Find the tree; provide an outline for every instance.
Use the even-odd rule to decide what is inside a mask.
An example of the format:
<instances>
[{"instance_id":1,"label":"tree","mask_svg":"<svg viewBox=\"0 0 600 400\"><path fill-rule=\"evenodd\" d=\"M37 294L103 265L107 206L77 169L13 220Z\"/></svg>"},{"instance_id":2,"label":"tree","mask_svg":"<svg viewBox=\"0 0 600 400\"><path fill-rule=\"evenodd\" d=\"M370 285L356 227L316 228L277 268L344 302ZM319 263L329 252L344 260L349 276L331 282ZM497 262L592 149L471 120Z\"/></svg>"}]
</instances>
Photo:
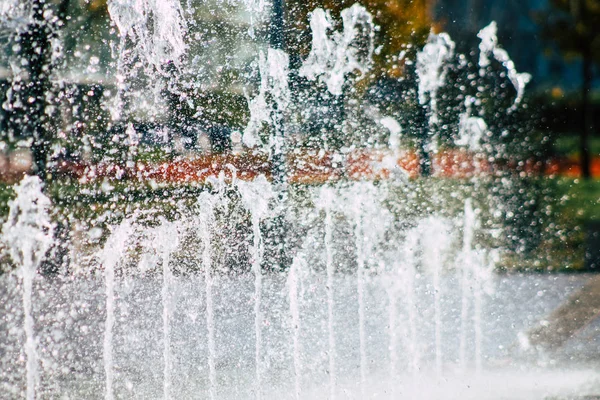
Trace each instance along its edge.
<instances>
[{"instance_id":1,"label":"tree","mask_svg":"<svg viewBox=\"0 0 600 400\"><path fill-rule=\"evenodd\" d=\"M67 0L28 0L9 4L6 16L0 29L7 31L7 54L11 61L12 75L8 92L3 106L7 113L6 129L9 143L23 140L30 143L34 164L34 171L44 182L51 178L54 154L58 143L63 147L69 143L61 143L60 120L61 103L68 97L73 97L75 82L66 82L64 78L73 66L81 63L81 50L86 49L86 53L103 55L97 52L98 44L102 44L102 34L108 31L106 4L105 0L93 0L86 2ZM67 127L65 134L69 134L73 127ZM96 121L86 121L95 126ZM82 105L81 109L85 109L87 105ZM80 125L86 122L80 121Z\"/></svg>"},{"instance_id":2,"label":"tree","mask_svg":"<svg viewBox=\"0 0 600 400\"><path fill-rule=\"evenodd\" d=\"M590 163L589 138L593 130L592 121L592 109L590 99L590 95L593 77L593 64L600 62L600 0L551 0L551 8L546 12L541 14L539 19L543 28L544 35L552 42L566 55L574 55L580 57L582 61L581 74L582 78L581 95L582 99L581 118L582 125L580 135L580 158L582 174L585 179L591 177Z\"/></svg>"},{"instance_id":3,"label":"tree","mask_svg":"<svg viewBox=\"0 0 600 400\"><path fill-rule=\"evenodd\" d=\"M28 21L14 33L12 40L15 60L18 68L13 71L12 83L7 102L4 106L9 112L9 130L13 137L17 135L30 140L32 153L36 174L44 181L48 178L47 171L47 162L53 136L49 121L53 111L49 104L53 98L51 76L53 68L52 62L53 44L57 27L64 23L64 17L68 8L69 0L63 0L56 13L42 0L32 0L26 12L28 16Z\"/></svg>"},{"instance_id":4,"label":"tree","mask_svg":"<svg viewBox=\"0 0 600 400\"><path fill-rule=\"evenodd\" d=\"M23 140L30 143L34 166L34 173L46 184L53 176L49 163L53 146L57 139L56 109L61 97L61 90L53 81L53 75L57 67L57 51L56 43L60 32L65 26L71 0L62 0L56 4L42 0L32 0L21 5L25 23L17 24L17 28L11 35L10 41L13 54L13 75L7 99L3 106L8 112L8 130L9 140ZM66 260L68 252L66 243L69 232L69 221L59 219L54 233L56 240L55 244L48 254L41 268L47 273L57 273ZM49 189L47 183L43 189Z\"/></svg>"}]
</instances>

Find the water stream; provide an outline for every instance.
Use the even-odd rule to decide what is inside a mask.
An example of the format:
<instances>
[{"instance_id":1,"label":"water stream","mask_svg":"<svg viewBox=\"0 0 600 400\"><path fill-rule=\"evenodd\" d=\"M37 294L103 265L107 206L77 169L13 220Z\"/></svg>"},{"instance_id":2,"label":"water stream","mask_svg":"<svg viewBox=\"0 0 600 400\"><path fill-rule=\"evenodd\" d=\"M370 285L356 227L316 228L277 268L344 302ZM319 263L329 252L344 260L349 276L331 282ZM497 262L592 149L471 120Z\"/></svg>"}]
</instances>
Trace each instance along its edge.
<instances>
[{"instance_id":1,"label":"water stream","mask_svg":"<svg viewBox=\"0 0 600 400\"><path fill-rule=\"evenodd\" d=\"M122 225L118 226L107 241L102 256L102 264L104 268L104 273L106 297L106 315L103 348L104 369L106 377L105 399L110 400L114 399L114 353L113 349L114 327L116 322L115 313L115 271L118 264L125 256L127 239L132 235L132 226L126 221Z\"/></svg>"},{"instance_id":2,"label":"water stream","mask_svg":"<svg viewBox=\"0 0 600 400\"><path fill-rule=\"evenodd\" d=\"M24 350L26 361L26 391L25 396L27 400L33 400L36 396L36 388L39 383L39 360L37 346L38 339L35 330L35 322L33 313L34 297L33 287L37 272L46 253L51 247L53 240L53 226L49 217L50 200L42 192L42 184L38 177L25 177L16 188L16 198L9 203L10 209L8 217L3 227L3 241L7 245L13 260L19 267L18 272L21 278L22 286L23 327L25 335Z\"/></svg>"}]
</instances>

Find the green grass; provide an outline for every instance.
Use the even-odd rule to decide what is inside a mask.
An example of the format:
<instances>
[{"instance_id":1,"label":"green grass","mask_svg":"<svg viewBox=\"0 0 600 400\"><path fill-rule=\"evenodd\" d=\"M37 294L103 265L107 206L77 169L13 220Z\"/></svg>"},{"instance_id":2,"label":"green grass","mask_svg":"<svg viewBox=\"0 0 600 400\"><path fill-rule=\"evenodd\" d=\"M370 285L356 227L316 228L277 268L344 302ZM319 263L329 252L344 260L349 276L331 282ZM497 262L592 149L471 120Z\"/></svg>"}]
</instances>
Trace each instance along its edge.
<instances>
[{"instance_id":1,"label":"green grass","mask_svg":"<svg viewBox=\"0 0 600 400\"><path fill-rule=\"evenodd\" d=\"M387 204L398 220L410 224L426 215L435 214L450 218L461 218L466 198L471 198L484 228L477 239L481 247L496 247L507 250L499 269L510 271L581 271L584 267L586 227L589 223L600 220L600 180L587 181L563 178L544 178L510 179L502 183L496 179L470 180L430 178L420 178L405 184L395 185L388 194ZM84 230L116 224L125 216L137 210L146 216L149 224L157 221L159 216L174 219L184 210L193 208L200 193L207 190L207 186L161 185L123 181L100 182L82 185L75 180L64 179L51 184L47 191L55 206L55 218L67 218L72 226L80 226ZM292 185L290 197L296 205L310 206L309 185ZM8 212L8 200L15 196L11 185L0 185L0 214L3 220ZM501 232L494 236L485 232Z\"/></svg>"},{"instance_id":2,"label":"green grass","mask_svg":"<svg viewBox=\"0 0 600 400\"><path fill-rule=\"evenodd\" d=\"M513 178L503 182L491 178L477 181L453 179L418 179L409 186L400 188L390 202L400 199L400 209L396 211L397 217L407 221L432 213L450 218L460 218L463 212L465 199L471 198L474 206L477 210L483 228L477 239L480 246L504 249L499 269L509 272L578 272L584 270L584 258L586 242L586 229L589 224L600 220L600 180L586 180L563 178L535 177L520 179Z\"/></svg>"},{"instance_id":3,"label":"green grass","mask_svg":"<svg viewBox=\"0 0 600 400\"><path fill-rule=\"evenodd\" d=\"M563 196L560 201L561 209L561 213L565 216L575 219L581 222L592 221L600 221L600 180L589 180L589 181L577 179L557 179L556 182L557 193Z\"/></svg>"},{"instance_id":4,"label":"green grass","mask_svg":"<svg viewBox=\"0 0 600 400\"><path fill-rule=\"evenodd\" d=\"M536 237L531 239L538 244L530 251L522 253L513 253L508 255L503 262L503 268L508 270L576 272L584 270L584 258L586 242L587 227L591 222L600 221L600 180L594 180L586 181L577 179L557 178L543 178L539 180L540 191L536 195L539 213L535 220L539 225Z\"/></svg>"},{"instance_id":5,"label":"green grass","mask_svg":"<svg viewBox=\"0 0 600 400\"><path fill-rule=\"evenodd\" d=\"M13 185L6 184L4 183L0 183L0 216L3 217L8 214L9 210L9 201L13 199L15 194L14 192Z\"/></svg>"}]
</instances>

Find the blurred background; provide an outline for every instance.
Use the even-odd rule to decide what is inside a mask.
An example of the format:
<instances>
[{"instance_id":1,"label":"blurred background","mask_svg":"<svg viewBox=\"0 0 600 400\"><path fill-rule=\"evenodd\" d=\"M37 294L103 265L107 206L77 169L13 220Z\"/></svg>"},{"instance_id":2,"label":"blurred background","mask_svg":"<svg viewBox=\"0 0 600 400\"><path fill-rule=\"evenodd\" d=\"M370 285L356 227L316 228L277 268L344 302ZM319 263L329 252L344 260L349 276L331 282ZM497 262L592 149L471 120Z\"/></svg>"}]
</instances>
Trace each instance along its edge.
<instances>
[{"instance_id":1,"label":"blurred background","mask_svg":"<svg viewBox=\"0 0 600 400\"><path fill-rule=\"evenodd\" d=\"M137 177L142 169L163 165L163 179L174 181L215 163L212 157L245 154L244 163L260 165L263 154L247 153L241 138L249 119L248 101L257 93L260 82L257 54L273 43L273 31L282 31L279 44L290 56L291 86L297 91L308 90L296 71L310 51L310 12L319 6L330 10L334 21L339 21L340 11L357 2L348 0L285 0L280 10L258 1L181 0L181 9L186 21L184 61L159 59L151 66L158 76L148 72L148 61L135 50L147 38L133 26L128 36L110 19L109 8L125 7L128 2L100 0L32 0L25 2L8 0L0 6L0 133L0 175L3 185L1 207L6 212L12 184L25 173L34 172L46 182L57 203L71 209L67 220L75 214L91 227L99 220L83 216L97 209L115 206L119 199L142 201L148 198L159 199L152 180L145 189L134 190L127 180ZM412 121L402 144L408 159L421 155L421 163L406 167L415 181L429 177L431 164L443 172L439 159L456 148L460 113L464 111L465 83L476 75L481 30L496 20L500 47L508 51L517 71L532 74L521 108L508 116L500 112L515 94L500 64L487 82L475 88L486 107L485 118L492 134L477 155L490 162L517 182L507 197L515 207L503 217L513 231L507 236L518 262L507 257L505 268L595 270L600 258L600 157L598 67L600 60L600 0L365 0L361 2L374 17L376 50L373 71L346 88L342 102L319 94L305 97L315 104L326 104L327 111L290 125L286 133L291 143L306 152L321 149L344 152L349 143L362 144L372 149L388 146L387 139L366 123L351 138L339 136L336 124L355 98L403 121ZM430 33L448 32L456 44L457 58L440 97L439 147L426 156L434 161L423 162L424 144L411 61L427 42ZM33 9L39 19L27 20L24 16ZM86 195L80 188L92 184Z\"/></svg>"},{"instance_id":2,"label":"blurred background","mask_svg":"<svg viewBox=\"0 0 600 400\"><path fill-rule=\"evenodd\" d=\"M588 168L600 173L593 157L600 153L600 146L594 127L597 123L597 62L600 58L600 34L597 22L600 17L600 6L597 1L579 0L535 0L513 1L487 0L406 0L384 1L372 0L364 2L380 27L378 42L383 48L377 57L379 72L376 79L384 86L387 78L398 79L402 74L402 61L397 57L406 46L422 47L431 31L448 32L456 43L458 51L465 54L476 52L479 42L477 33L492 21L497 21L499 44L508 51L518 70L530 73L533 78L527 87L527 102L535 115L534 128L543 134L545 156L570 164L567 168L570 174L591 174ZM201 118L217 151L227 144L228 128L243 127L247 116L243 89L247 75L251 74L258 50L268 43L272 12L268 6L252 12L241 2L202 1L183 5L190 22L188 34L190 44L185 57L202 72L201 88L195 88L195 101L206 110ZM62 40L60 62L53 66L55 73L86 104L68 111L73 115L63 117L77 120L76 128L87 132L105 130L107 122L96 116L90 119L87 114L106 112L101 106L104 91L115 87L114 67L118 51L118 31L109 18L107 0L49 0L45 6L51 5L64 20L54 32ZM327 7L335 15L355 1L306 1L286 0L285 5L286 49L297 66L310 50L309 12L319 6ZM0 34L1 51L0 58L0 94L5 102L12 74L10 60L16 53L10 39L15 24L6 23ZM9 107L3 107L0 124L3 130L10 129L8 119ZM251 25L256 27L256 37L251 37L246 33ZM585 165L576 163L583 158L590 158ZM191 110L181 110L180 114L191 114ZM384 89L393 92L393 83ZM586 134L585 143L581 141L581 134ZM584 115L587 106L590 114Z\"/></svg>"}]
</instances>

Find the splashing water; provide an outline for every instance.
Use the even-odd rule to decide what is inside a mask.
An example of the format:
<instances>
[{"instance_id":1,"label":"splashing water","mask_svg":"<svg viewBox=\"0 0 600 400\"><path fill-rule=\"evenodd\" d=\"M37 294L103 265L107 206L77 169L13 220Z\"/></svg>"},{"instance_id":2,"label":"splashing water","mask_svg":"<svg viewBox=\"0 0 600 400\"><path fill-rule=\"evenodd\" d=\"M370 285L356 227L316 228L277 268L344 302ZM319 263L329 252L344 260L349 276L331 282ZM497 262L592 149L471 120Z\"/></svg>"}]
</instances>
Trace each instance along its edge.
<instances>
[{"instance_id":1,"label":"splashing water","mask_svg":"<svg viewBox=\"0 0 600 400\"><path fill-rule=\"evenodd\" d=\"M362 5L356 4L342 12L343 31L330 34L333 24L330 14L322 9L316 9L311 15L311 27L313 35L311 52L299 71L300 75L312 81L320 77L326 85L330 93L337 96L342 94L347 75L357 71L364 74L369 70L374 50L374 28L372 17ZM369 40L365 51L356 41L365 37Z\"/></svg>"},{"instance_id":2,"label":"splashing water","mask_svg":"<svg viewBox=\"0 0 600 400\"><path fill-rule=\"evenodd\" d=\"M113 51L116 62L116 82L117 94L109 107L113 121L120 121L125 115L125 94L129 88L127 81L138 77L138 68L141 66L149 76L154 76L157 72L161 75L167 74L171 65L177 68L181 66L187 47L184 39L187 31L187 27L183 18L184 12L178 0L142 0L138 1L120 0L109 0L108 5L108 11L112 20L119 32L119 44ZM151 81L156 87L160 87L161 79ZM136 43L132 50L127 46L128 42ZM146 62L136 63L136 56Z\"/></svg>"},{"instance_id":3,"label":"splashing water","mask_svg":"<svg viewBox=\"0 0 600 400\"><path fill-rule=\"evenodd\" d=\"M288 66L289 62L288 55L281 50L269 49L266 58L263 52L260 53L259 60L259 66L261 78L260 90L257 96L249 101L249 106L250 116L249 121L244 131L243 140L244 144L249 147L265 146L269 152L273 152L279 155L283 150L283 138L272 134L269 138L269 143L262 143L259 134L263 128L263 124L269 124L274 126L276 131L281 130L278 129L283 122L278 119L276 111L283 112L289 104L290 94L288 80Z\"/></svg>"},{"instance_id":4,"label":"splashing water","mask_svg":"<svg viewBox=\"0 0 600 400\"><path fill-rule=\"evenodd\" d=\"M181 61L181 57L185 54L186 46L184 38L187 29L183 17L183 11L179 2L175 0L144 0L132 2L127 0L109 0L108 5L108 10L112 20L118 28L120 36L123 40L128 38L135 42L138 55L143 58L158 71L162 71L164 64L168 61L174 62L177 66Z\"/></svg>"},{"instance_id":5,"label":"splashing water","mask_svg":"<svg viewBox=\"0 0 600 400\"><path fill-rule=\"evenodd\" d=\"M173 367L171 344L171 322L173 311L173 275L171 265L171 256L178 246L177 237L177 227L174 223L163 221L158 230L155 247L162 260L163 278L162 298L163 306L163 356L164 364L163 377L164 381L163 386L163 396L166 400L171 398Z\"/></svg>"},{"instance_id":6,"label":"splashing water","mask_svg":"<svg viewBox=\"0 0 600 400\"><path fill-rule=\"evenodd\" d=\"M305 268L305 259L301 256L295 259L291 267L288 275L287 282L289 293L289 298L291 322L293 333L293 349L294 371L294 381L295 399L301 399L301 390L302 384L301 380L302 374L301 350L300 341L300 328L301 330L299 295L299 280L301 275L301 271Z\"/></svg>"},{"instance_id":7,"label":"splashing water","mask_svg":"<svg viewBox=\"0 0 600 400\"><path fill-rule=\"evenodd\" d=\"M126 249L126 244L133 231L130 221L126 220L113 231L104 248L101 258L105 273L106 303L106 316L103 348L104 368L106 377L105 400L114 400L114 360L113 343L115 319L115 270L119 262L124 258Z\"/></svg>"},{"instance_id":8,"label":"splashing water","mask_svg":"<svg viewBox=\"0 0 600 400\"><path fill-rule=\"evenodd\" d=\"M24 313L24 319L26 366L26 399L31 400L35 398L37 384L39 379L38 372L38 356L36 347L35 324L32 312L33 304L33 283L38 269L53 243L53 232L54 228L48 214L51 204L49 199L42 193L42 184L39 178L35 176L26 176L16 188L17 197L9 203L10 209L7 221L3 224L3 242L7 245L11 258L17 266L22 279L22 302Z\"/></svg>"},{"instance_id":9,"label":"splashing water","mask_svg":"<svg viewBox=\"0 0 600 400\"><path fill-rule=\"evenodd\" d=\"M437 105L437 92L445 83L447 72L448 63L454 55L455 44L447 33L440 34L431 34L427 43L422 50L417 56L417 73L419 80L418 94L420 103L424 105L429 103L430 110L429 114L430 124L437 123L438 114Z\"/></svg>"},{"instance_id":10,"label":"splashing water","mask_svg":"<svg viewBox=\"0 0 600 400\"><path fill-rule=\"evenodd\" d=\"M250 38L255 39L256 37L256 15L260 16L265 14L264 13L267 3L265 0L242 0L249 15L250 21L247 33Z\"/></svg>"},{"instance_id":11,"label":"splashing water","mask_svg":"<svg viewBox=\"0 0 600 400\"><path fill-rule=\"evenodd\" d=\"M479 65L483 72L490 65L492 56L507 69L508 76L517 93L514 103L511 109L516 109L523 99L526 85L531 79L531 75L526 73L518 73L514 63L506 51L499 47L497 35L497 22L493 22L478 33L478 37L481 39Z\"/></svg>"},{"instance_id":12,"label":"splashing water","mask_svg":"<svg viewBox=\"0 0 600 400\"><path fill-rule=\"evenodd\" d=\"M488 131L488 127L483 118L472 116L472 105L475 101L475 99L468 97L465 101L466 111L460 115L459 130L459 138L455 143L460 146L466 147L468 149L475 152L483 150L481 143Z\"/></svg>"},{"instance_id":13,"label":"splashing water","mask_svg":"<svg viewBox=\"0 0 600 400\"><path fill-rule=\"evenodd\" d=\"M461 321L460 344L460 348L459 352L460 356L459 362L462 368L466 368L467 338L467 328L469 300L470 280L473 273L472 269L473 265L473 244L476 218L472 206L472 202L469 198L465 203L463 227L463 246L460 260L463 265L461 272L462 276L461 301Z\"/></svg>"},{"instance_id":14,"label":"splashing water","mask_svg":"<svg viewBox=\"0 0 600 400\"><path fill-rule=\"evenodd\" d=\"M335 271L333 241L333 225L332 216L334 203L335 193L331 187L324 187L321 191L318 204L320 208L324 210L325 216L325 235L324 239L326 256L327 292L327 300L328 308L327 312L328 350L329 386L330 398L335 399L336 395L336 367L335 356L336 352L334 322L334 281Z\"/></svg>"},{"instance_id":15,"label":"splashing water","mask_svg":"<svg viewBox=\"0 0 600 400\"><path fill-rule=\"evenodd\" d=\"M26 398L33 399L39 386L45 397L88 398L104 390L105 398L299 399L304 398L507 398L506 387L514 384L524 399L593 394L599 387L592 369L568 375L564 369L537 371L543 357L522 360L517 333L583 284L585 277L537 278L493 275L499 251L480 238L488 238L481 214L486 205L476 200L474 193L450 195L455 209L437 204L443 196L431 196L399 166L401 148L410 130L409 122L373 107L362 114L343 115L333 128L351 136L366 118L379 141L351 144L344 135L338 155L334 146L314 152L319 162L330 163L334 178L310 185L281 185L268 179L262 165L239 179L234 165L221 166L229 173L197 181L201 193L190 202L168 199L169 211L153 209L146 218L127 211L125 221L114 228L94 257L104 269L104 279L35 280L37 269L54 241L48 210L51 205L38 178L27 177L19 185L2 236L23 281L22 297L14 299L7 279L6 304L22 304L24 312ZM146 74L168 86L185 65L189 27L185 16L194 14L191 1L185 12L177 0L110 0L109 13L120 35L116 83L121 95L128 94L133 59L139 58ZM375 50L375 26L371 15L358 3L341 12L341 30L328 11L318 8L311 13L312 45L298 75L351 110L364 106L345 99L348 86L370 74ZM304 148L287 149L297 120L314 111L297 99L287 52L265 47L257 55L259 79L254 92L245 91L249 114L241 141L250 155L269 159L301 156ZM433 128L440 120L440 91L447 85L449 66L457 55L450 36L432 33L416 60L418 102L428 110L427 123ZM494 23L481 31L479 67L483 75L494 59L502 64L517 92L512 109L521 104L529 75L517 72L507 53L499 47ZM477 100L467 97L461 106L455 144L471 152L481 151L492 124L484 120ZM284 218L288 264L274 265L270 256L276 246L270 236ZM146 139L127 119L128 168L135 168L134 151ZM0 349L21 348L10 329L0 340ZM261 12L268 9L268 1L246 0L246 10ZM5 372L17 389L22 370ZM553 294L547 303L533 301L541 290ZM45 339L44 358L38 357L36 340ZM253 14L246 34L258 38ZM15 3L1 3L0 16L10 12ZM37 311L45 319L35 332L34 315ZM352 166L354 156L369 159L361 167ZM116 120L128 115L121 103ZM520 371L532 367L526 383ZM170 186L151 182L168 194ZM382 175L371 181L371 169ZM65 304L74 306L67 314Z\"/></svg>"},{"instance_id":16,"label":"splashing water","mask_svg":"<svg viewBox=\"0 0 600 400\"><path fill-rule=\"evenodd\" d=\"M217 395L216 353L215 332L214 299L213 290L214 283L213 262L213 253L211 239L211 233L214 228L214 212L216 199L213 196L203 192L198 201L202 206L200 212L199 219L196 223L201 241L201 245L202 251L201 255L202 267L204 271L206 306L206 317L208 352L208 357L207 361L209 369L209 399L214 400Z\"/></svg>"},{"instance_id":17,"label":"splashing water","mask_svg":"<svg viewBox=\"0 0 600 400\"><path fill-rule=\"evenodd\" d=\"M22 20L25 12L25 8L23 3L17 0L7 0L0 3L0 17L8 21L11 25L15 25L19 26L19 22L24 22L18 20Z\"/></svg>"},{"instance_id":18,"label":"splashing water","mask_svg":"<svg viewBox=\"0 0 600 400\"><path fill-rule=\"evenodd\" d=\"M430 217L422 222L422 227L417 228L422 235L421 239L423 248L423 253L422 260L424 269L431 277L434 299L435 343L435 365L436 373L441 375L443 370L443 352L442 343L443 339L442 334L443 329L441 300L443 295L441 281L442 268L445 263L443 257L450 247L449 240L449 228L447 224L444 220L434 217Z\"/></svg>"},{"instance_id":19,"label":"splashing water","mask_svg":"<svg viewBox=\"0 0 600 400\"><path fill-rule=\"evenodd\" d=\"M274 196L271 186L263 175L255 180L251 185L240 181L239 185L240 191L245 208L250 212L251 218L253 239L252 254L252 270L255 279L254 284L255 288L254 301L255 329L255 359L256 381L256 398L261 400L263 391L262 382L263 357L262 352L262 328L263 324L262 309L263 274L262 267L264 247L260 224L269 214L269 204Z\"/></svg>"}]
</instances>

